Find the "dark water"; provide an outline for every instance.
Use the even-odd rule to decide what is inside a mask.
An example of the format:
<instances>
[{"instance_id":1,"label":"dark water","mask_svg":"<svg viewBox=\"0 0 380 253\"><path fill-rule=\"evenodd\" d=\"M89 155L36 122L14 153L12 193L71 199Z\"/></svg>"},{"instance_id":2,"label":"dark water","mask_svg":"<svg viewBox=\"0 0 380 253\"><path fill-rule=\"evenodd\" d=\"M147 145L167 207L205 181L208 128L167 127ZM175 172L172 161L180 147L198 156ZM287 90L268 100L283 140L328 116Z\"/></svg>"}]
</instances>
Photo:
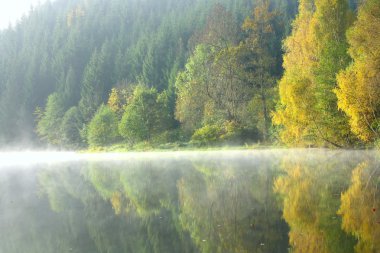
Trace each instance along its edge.
<instances>
[{"instance_id":1,"label":"dark water","mask_svg":"<svg viewBox=\"0 0 380 253\"><path fill-rule=\"evenodd\" d=\"M106 156L96 155L87 157L72 155L58 159L59 154L46 161L37 156L30 155L24 161L21 155L0 155L0 253L46 253L69 252L86 253L159 252L165 253L198 252L221 253L240 252L380 252L380 156L377 152L355 151L292 150L286 151L214 152L200 153L169 153Z\"/></svg>"}]
</instances>

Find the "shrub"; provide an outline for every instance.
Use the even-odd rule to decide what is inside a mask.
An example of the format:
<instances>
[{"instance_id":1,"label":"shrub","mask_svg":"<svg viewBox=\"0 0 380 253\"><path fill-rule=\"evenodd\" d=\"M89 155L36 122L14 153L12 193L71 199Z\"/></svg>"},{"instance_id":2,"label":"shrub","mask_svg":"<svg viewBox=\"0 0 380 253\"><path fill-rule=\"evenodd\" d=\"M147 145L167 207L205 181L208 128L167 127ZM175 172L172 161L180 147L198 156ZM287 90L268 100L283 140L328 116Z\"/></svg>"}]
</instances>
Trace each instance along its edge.
<instances>
[{"instance_id":1,"label":"shrub","mask_svg":"<svg viewBox=\"0 0 380 253\"><path fill-rule=\"evenodd\" d=\"M203 145L211 143L214 143L219 140L219 137L223 134L223 130L220 126L214 125L205 125L205 126L197 130L196 130L191 139L191 142L196 143Z\"/></svg>"}]
</instances>

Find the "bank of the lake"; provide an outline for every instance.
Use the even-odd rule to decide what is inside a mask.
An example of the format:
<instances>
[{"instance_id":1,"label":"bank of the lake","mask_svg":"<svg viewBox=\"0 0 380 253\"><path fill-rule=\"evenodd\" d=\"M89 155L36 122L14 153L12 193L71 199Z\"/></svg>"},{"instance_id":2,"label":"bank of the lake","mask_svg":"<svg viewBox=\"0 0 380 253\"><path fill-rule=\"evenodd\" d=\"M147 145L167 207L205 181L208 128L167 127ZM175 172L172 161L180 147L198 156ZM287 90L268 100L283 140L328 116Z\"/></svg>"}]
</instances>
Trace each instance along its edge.
<instances>
[{"instance_id":1,"label":"bank of the lake","mask_svg":"<svg viewBox=\"0 0 380 253\"><path fill-rule=\"evenodd\" d=\"M87 149L83 149L79 152L90 153L103 152L142 152L153 151L157 152L178 151L215 151L238 150L258 150L267 149L265 150L274 149L286 149L287 147L283 145L275 144L270 144L256 143L241 145L229 145L225 144L213 145L195 145L191 143L169 143L156 145L147 142L143 142L132 146L126 143L122 143L106 146L90 147Z\"/></svg>"}]
</instances>

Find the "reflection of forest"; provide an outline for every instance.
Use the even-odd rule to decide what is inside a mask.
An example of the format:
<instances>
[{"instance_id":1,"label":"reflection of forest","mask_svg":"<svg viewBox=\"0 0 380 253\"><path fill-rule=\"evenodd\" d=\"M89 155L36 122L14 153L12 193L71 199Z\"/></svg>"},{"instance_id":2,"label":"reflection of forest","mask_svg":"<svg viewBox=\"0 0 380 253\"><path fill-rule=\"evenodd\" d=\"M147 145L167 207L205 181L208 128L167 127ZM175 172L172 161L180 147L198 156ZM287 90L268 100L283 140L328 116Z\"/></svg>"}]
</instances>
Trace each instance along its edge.
<instances>
[{"instance_id":1,"label":"reflection of forest","mask_svg":"<svg viewBox=\"0 0 380 253\"><path fill-rule=\"evenodd\" d=\"M380 171L376 166L377 161L372 155L332 154L320 153L296 157L269 154L216 159L185 159L135 160L124 162L88 162L80 164L67 164L25 172L15 172L0 175L0 252L14 253L67 252L105 252L109 253L130 252L206 252L210 253L249 252L290 252L318 252L380 252L380 223L378 186L380 182Z\"/></svg>"},{"instance_id":2,"label":"reflection of forest","mask_svg":"<svg viewBox=\"0 0 380 253\"><path fill-rule=\"evenodd\" d=\"M380 188L380 174L379 161L377 160L368 160L361 163L354 169L352 173L351 184L347 191L341 195L341 205L339 213L343 218L343 226L344 230L357 237L359 241L355 248L357 252L369 253L380 252Z\"/></svg>"},{"instance_id":3,"label":"reflection of forest","mask_svg":"<svg viewBox=\"0 0 380 253\"><path fill-rule=\"evenodd\" d=\"M375 225L379 218L376 208L379 203L378 188L380 171L376 167L377 158L371 153L344 152L332 154L320 153L310 156L296 158L292 157L284 158L282 164L282 168L285 174L276 180L274 188L282 197L284 218L290 227L289 240L293 252L340 252L344 253L353 252L380 252L379 233L380 224ZM370 165L364 161L372 161Z\"/></svg>"},{"instance_id":4,"label":"reflection of forest","mask_svg":"<svg viewBox=\"0 0 380 253\"><path fill-rule=\"evenodd\" d=\"M16 186L13 193L8 189L6 193L17 199L20 193L29 192L27 200L34 210L30 212L25 208L21 209L23 213L14 218L17 224L6 239L10 244L0 246L6 252L57 252L57 248L63 252L214 252L288 252L287 224L281 220L281 211L273 194L272 186L276 173L274 164L268 162L258 163L254 168L250 157L240 159L222 160L210 163L207 159L181 160L137 160L126 163L84 163L80 165L67 164L38 170L38 173L33 173L34 181L23 188ZM13 184L22 179L8 178L9 184ZM39 199L28 199L39 190ZM29 235L34 235L33 239L27 240ZM28 221L21 220L24 216Z\"/></svg>"}]
</instances>

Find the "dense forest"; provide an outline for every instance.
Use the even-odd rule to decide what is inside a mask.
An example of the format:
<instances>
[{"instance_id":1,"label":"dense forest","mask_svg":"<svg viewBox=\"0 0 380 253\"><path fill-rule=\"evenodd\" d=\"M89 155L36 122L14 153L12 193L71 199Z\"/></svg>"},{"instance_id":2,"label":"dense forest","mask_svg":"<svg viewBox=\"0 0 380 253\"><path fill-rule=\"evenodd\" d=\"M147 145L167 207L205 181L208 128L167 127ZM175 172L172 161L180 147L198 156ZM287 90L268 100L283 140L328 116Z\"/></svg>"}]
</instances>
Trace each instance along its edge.
<instances>
[{"instance_id":1,"label":"dense forest","mask_svg":"<svg viewBox=\"0 0 380 253\"><path fill-rule=\"evenodd\" d=\"M376 0L359 1L349 0L222 0L58 0L36 6L14 26L0 32L0 143L3 147L32 145L37 146L45 145L64 148L79 148L124 145L130 147L146 144L160 146L170 143L177 145L193 145L263 143L281 143L291 146L356 147L377 145L380 132L380 2Z\"/></svg>"}]
</instances>

